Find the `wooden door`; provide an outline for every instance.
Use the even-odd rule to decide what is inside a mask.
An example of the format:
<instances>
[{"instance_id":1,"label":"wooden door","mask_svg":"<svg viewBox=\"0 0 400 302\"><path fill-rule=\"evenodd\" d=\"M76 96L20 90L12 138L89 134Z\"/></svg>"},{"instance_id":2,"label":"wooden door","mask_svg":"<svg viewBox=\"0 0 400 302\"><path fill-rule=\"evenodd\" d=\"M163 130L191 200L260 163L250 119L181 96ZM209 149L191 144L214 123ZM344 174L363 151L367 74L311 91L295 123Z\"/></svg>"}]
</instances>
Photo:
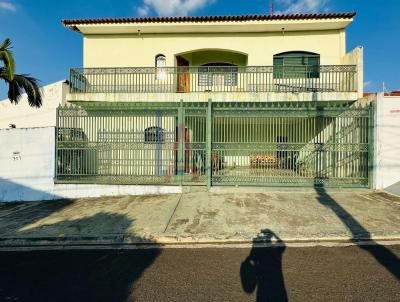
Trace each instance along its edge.
<instances>
[{"instance_id":1,"label":"wooden door","mask_svg":"<svg viewBox=\"0 0 400 302\"><path fill-rule=\"evenodd\" d=\"M177 61L177 92L184 92L186 93L190 91L190 81L189 66L189 62L185 59L182 57L178 56L176 57Z\"/></svg>"}]
</instances>

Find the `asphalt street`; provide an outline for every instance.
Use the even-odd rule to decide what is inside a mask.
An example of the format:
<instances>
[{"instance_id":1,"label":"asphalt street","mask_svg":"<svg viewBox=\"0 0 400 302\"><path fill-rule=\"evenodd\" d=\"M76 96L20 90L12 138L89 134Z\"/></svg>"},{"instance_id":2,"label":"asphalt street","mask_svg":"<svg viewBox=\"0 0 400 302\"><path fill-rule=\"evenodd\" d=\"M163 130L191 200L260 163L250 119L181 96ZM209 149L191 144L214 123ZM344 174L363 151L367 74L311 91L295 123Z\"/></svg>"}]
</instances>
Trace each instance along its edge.
<instances>
[{"instance_id":1,"label":"asphalt street","mask_svg":"<svg viewBox=\"0 0 400 302\"><path fill-rule=\"evenodd\" d=\"M400 301L400 246L308 247L304 248L286 247L268 248L224 248L113 250L70 250L56 251L0 252L0 298L4 301L288 301Z\"/></svg>"}]
</instances>

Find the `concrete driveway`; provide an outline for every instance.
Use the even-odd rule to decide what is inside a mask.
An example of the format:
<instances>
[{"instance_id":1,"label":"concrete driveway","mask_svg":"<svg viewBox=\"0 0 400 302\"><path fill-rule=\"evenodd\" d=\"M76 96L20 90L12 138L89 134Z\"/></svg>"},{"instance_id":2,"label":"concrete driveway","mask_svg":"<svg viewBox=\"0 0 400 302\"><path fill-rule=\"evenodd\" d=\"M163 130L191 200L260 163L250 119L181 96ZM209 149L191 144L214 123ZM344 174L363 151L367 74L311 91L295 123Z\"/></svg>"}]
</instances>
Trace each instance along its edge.
<instances>
[{"instance_id":1,"label":"concrete driveway","mask_svg":"<svg viewBox=\"0 0 400 302\"><path fill-rule=\"evenodd\" d=\"M13 204L0 204L0 246L64 244L107 244L154 243L204 243L251 242L256 239L261 241L266 240L265 234L272 232L284 242L303 241L309 242L344 240L400 240L400 198L381 192L374 192L367 190L339 190L317 191L309 189L214 188L209 192L196 192L172 195L148 196L128 196Z\"/></svg>"}]
</instances>

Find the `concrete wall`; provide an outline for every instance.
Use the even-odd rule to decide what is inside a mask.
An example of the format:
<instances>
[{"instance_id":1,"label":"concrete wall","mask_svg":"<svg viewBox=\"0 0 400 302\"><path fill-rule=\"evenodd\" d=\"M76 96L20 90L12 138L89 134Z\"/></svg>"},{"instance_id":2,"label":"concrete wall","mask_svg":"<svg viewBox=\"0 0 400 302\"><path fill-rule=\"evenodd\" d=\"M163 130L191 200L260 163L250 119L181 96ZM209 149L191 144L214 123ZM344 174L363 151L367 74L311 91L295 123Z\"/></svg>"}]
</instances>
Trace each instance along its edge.
<instances>
[{"instance_id":1,"label":"concrete wall","mask_svg":"<svg viewBox=\"0 0 400 302\"><path fill-rule=\"evenodd\" d=\"M248 55L247 65L269 66L273 65L273 54L289 51L307 51L321 54L321 65L341 65L346 50L344 29L338 30L301 31L284 32L238 33L206 33L184 34L144 34L140 36L136 34L100 34L84 35L84 67L121 67L144 66L155 66L155 56L161 53L165 55L167 60L167 66L175 66L175 55L197 50L231 50Z\"/></svg>"},{"instance_id":2,"label":"concrete wall","mask_svg":"<svg viewBox=\"0 0 400 302\"><path fill-rule=\"evenodd\" d=\"M385 96L382 94L378 94L376 105L376 119L375 150L375 185L376 189L384 189L400 195L400 97Z\"/></svg>"},{"instance_id":3,"label":"concrete wall","mask_svg":"<svg viewBox=\"0 0 400 302\"><path fill-rule=\"evenodd\" d=\"M11 103L8 99L0 100L0 128L8 128L10 124L15 124L17 128L34 127L39 127L56 126L56 109L59 104L65 104L66 100L66 96L69 90L69 86L66 81L61 81L42 87L43 97L43 106L40 108L33 108L28 105L26 94L23 94L18 105L11 104Z\"/></svg>"},{"instance_id":4,"label":"concrete wall","mask_svg":"<svg viewBox=\"0 0 400 302\"><path fill-rule=\"evenodd\" d=\"M144 102L178 102L182 100L185 102L206 102L210 99L214 102L288 102L321 101L339 101L348 100L353 101L357 100L358 92L304 92L294 93L258 92L192 92L190 93L76 93L67 95L67 100L71 102L80 101L116 102L133 102L137 101Z\"/></svg>"},{"instance_id":5,"label":"concrete wall","mask_svg":"<svg viewBox=\"0 0 400 302\"><path fill-rule=\"evenodd\" d=\"M357 65L357 81L358 95L358 99L362 98L363 97L364 87L364 74L363 53L363 47L359 46L348 53L343 57L343 64L348 65Z\"/></svg>"},{"instance_id":6,"label":"concrete wall","mask_svg":"<svg viewBox=\"0 0 400 302\"><path fill-rule=\"evenodd\" d=\"M51 198L52 193L50 189L53 187L54 165L55 128L51 127L45 128L36 128L4 129L0 130L0 201L21 200L34 200L47 199Z\"/></svg>"},{"instance_id":7,"label":"concrete wall","mask_svg":"<svg viewBox=\"0 0 400 302\"><path fill-rule=\"evenodd\" d=\"M37 128L0 129L0 202L21 201L53 200L63 198L73 198L126 195L158 194L177 193L181 193L181 187L177 186L168 186L100 185L60 184L54 184L55 170L55 127Z\"/></svg>"}]
</instances>

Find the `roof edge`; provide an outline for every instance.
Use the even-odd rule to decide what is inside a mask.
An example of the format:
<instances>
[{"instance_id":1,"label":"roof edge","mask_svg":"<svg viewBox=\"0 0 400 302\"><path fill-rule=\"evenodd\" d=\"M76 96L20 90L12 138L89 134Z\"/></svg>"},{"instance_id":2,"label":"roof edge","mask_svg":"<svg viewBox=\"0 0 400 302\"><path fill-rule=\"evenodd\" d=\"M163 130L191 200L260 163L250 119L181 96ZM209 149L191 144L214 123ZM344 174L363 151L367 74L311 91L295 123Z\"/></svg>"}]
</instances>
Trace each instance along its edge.
<instances>
[{"instance_id":1,"label":"roof edge","mask_svg":"<svg viewBox=\"0 0 400 302\"><path fill-rule=\"evenodd\" d=\"M267 15L238 15L216 16L191 16L169 17L147 17L141 18L137 17L129 18L104 18L82 19L66 19L60 20L65 27L78 31L77 25L102 24L112 24L135 23L174 23L193 22L197 23L208 22L233 22L256 21L265 21L288 20L308 20L331 19L351 19L356 16L356 12L351 12L349 13L325 13L303 14L289 14Z\"/></svg>"}]
</instances>

